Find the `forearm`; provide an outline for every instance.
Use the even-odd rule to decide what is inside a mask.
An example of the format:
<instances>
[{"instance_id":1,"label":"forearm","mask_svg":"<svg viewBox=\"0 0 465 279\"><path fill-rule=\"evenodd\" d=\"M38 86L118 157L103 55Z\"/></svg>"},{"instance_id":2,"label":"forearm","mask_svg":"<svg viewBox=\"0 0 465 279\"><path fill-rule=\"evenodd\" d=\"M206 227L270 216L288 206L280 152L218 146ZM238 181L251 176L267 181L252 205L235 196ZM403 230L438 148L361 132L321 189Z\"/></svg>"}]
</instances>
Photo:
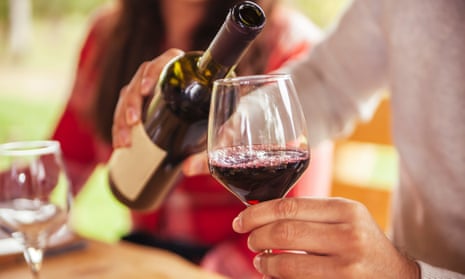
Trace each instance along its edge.
<instances>
[{"instance_id":1,"label":"forearm","mask_svg":"<svg viewBox=\"0 0 465 279\"><path fill-rule=\"evenodd\" d=\"M384 86L387 68L385 40L379 19L379 3L367 0L356 1L344 15L335 29L302 60L287 66L283 70L291 73L304 109L309 128L311 141L312 144L350 132L355 121L371 117L371 111L367 111L367 105L374 97L376 90Z\"/></svg>"}]
</instances>

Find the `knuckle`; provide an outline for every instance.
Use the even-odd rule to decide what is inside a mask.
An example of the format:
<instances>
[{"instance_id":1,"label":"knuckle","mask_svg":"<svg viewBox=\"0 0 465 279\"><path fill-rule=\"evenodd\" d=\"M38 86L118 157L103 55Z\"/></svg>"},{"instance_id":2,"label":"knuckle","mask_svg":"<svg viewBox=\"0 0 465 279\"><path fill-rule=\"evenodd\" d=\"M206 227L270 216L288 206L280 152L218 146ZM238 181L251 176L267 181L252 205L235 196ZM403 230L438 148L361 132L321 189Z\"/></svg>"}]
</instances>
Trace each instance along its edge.
<instances>
[{"instance_id":1,"label":"knuckle","mask_svg":"<svg viewBox=\"0 0 465 279\"><path fill-rule=\"evenodd\" d=\"M123 86L121 90L121 93L119 94L127 94L129 90L129 84L127 84Z\"/></svg>"},{"instance_id":2,"label":"knuckle","mask_svg":"<svg viewBox=\"0 0 465 279\"><path fill-rule=\"evenodd\" d=\"M275 206L274 208L275 212L273 213L279 218L292 218L297 216L298 212L298 207L297 200L295 199L282 199L277 202L276 208Z\"/></svg>"},{"instance_id":3,"label":"knuckle","mask_svg":"<svg viewBox=\"0 0 465 279\"><path fill-rule=\"evenodd\" d=\"M123 102L127 99L130 92L129 87L129 85L125 85L125 87L124 85L120 91L119 98L117 104L125 103Z\"/></svg>"},{"instance_id":4,"label":"knuckle","mask_svg":"<svg viewBox=\"0 0 465 279\"><path fill-rule=\"evenodd\" d=\"M369 251L370 247L367 243L369 238L368 233L364 230L359 228L359 225L352 223L341 224L341 234L338 235L344 235L344 250L348 251L347 255L352 255L346 258L352 259L356 259L363 258Z\"/></svg>"},{"instance_id":5,"label":"knuckle","mask_svg":"<svg viewBox=\"0 0 465 279\"><path fill-rule=\"evenodd\" d=\"M149 61L144 61L139 67L136 73L133 77L133 80L143 78L150 69L151 62Z\"/></svg>"},{"instance_id":6,"label":"knuckle","mask_svg":"<svg viewBox=\"0 0 465 279\"><path fill-rule=\"evenodd\" d=\"M351 250L358 246L359 246L359 237L353 224L349 223L345 223L340 225L341 234L338 234L344 236L345 240L345 242L349 250Z\"/></svg>"},{"instance_id":7,"label":"knuckle","mask_svg":"<svg viewBox=\"0 0 465 279\"><path fill-rule=\"evenodd\" d=\"M339 199L334 202L336 202L340 204L338 205L342 208L341 212L344 212L346 220L349 221L355 221L363 219L367 214L368 212L367 208L360 202L358 201L346 199Z\"/></svg>"},{"instance_id":8,"label":"knuckle","mask_svg":"<svg viewBox=\"0 0 465 279\"><path fill-rule=\"evenodd\" d=\"M123 100L120 96L120 98L117 103L115 109L113 116L113 126L121 125L120 124L122 111L123 109Z\"/></svg>"},{"instance_id":9,"label":"knuckle","mask_svg":"<svg viewBox=\"0 0 465 279\"><path fill-rule=\"evenodd\" d=\"M147 72L145 71L150 67L150 63L149 61L145 61L140 65L139 70L143 73Z\"/></svg>"},{"instance_id":10,"label":"knuckle","mask_svg":"<svg viewBox=\"0 0 465 279\"><path fill-rule=\"evenodd\" d=\"M357 201L353 201L351 204L352 206L351 211L355 220L359 220L364 217L367 216L368 212L367 208L362 203Z\"/></svg>"},{"instance_id":11,"label":"knuckle","mask_svg":"<svg viewBox=\"0 0 465 279\"><path fill-rule=\"evenodd\" d=\"M166 53L169 56L176 56L182 54L182 51L176 48L171 48L167 50Z\"/></svg>"},{"instance_id":12,"label":"knuckle","mask_svg":"<svg viewBox=\"0 0 465 279\"><path fill-rule=\"evenodd\" d=\"M295 225L291 222L279 222L275 224L274 223L272 230L272 234L271 236L274 242L275 243L279 246L284 246L290 243L296 239L297 239L299 234L297 229Z\"/></svg>"}]
</instances>

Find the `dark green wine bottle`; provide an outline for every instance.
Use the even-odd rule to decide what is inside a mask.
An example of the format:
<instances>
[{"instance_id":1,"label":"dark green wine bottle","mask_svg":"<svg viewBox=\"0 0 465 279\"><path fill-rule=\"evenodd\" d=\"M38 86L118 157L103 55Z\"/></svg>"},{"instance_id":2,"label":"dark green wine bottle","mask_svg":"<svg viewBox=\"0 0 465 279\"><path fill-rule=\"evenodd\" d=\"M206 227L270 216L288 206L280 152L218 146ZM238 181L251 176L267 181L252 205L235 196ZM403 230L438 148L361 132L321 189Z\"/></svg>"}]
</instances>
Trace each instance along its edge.
<instances>
[{"instance_id":1,"label":"dark green wine bottle","mask_svg":"<svg viewBox=\"0 0 465 279\"><path fill-rule=\"evenodd\" d=\"M187 157L206 149L206 135L211 93L213 83L216 79L223 78L234 73L234 68L251 43L264 27L266 17L260 6L250 1L245 1L237 4L230 9L225 21L206 51L187 52L182 56L174 60L165 67L160 77L154 96L145 109L143 115L142 124L133 128L131 147L118 149L113 152L109 165L110 177L110 187L115 197L125 205L135 210L151 210L157 208L163 201L179 177L181 164Z\"/></svg>"}]
</instances>

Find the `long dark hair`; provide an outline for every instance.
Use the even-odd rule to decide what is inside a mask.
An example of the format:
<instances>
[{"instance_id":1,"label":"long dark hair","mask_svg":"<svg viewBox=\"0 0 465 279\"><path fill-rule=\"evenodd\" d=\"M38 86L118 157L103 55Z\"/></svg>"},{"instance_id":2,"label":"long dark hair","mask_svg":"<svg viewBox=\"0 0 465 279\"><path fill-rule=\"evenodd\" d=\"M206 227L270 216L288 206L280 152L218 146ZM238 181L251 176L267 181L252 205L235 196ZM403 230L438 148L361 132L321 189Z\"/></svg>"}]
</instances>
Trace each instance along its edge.
<instances>
[{"instance_id":1,"label":"long dark hair","mask_svg":"<svg viewBox=\"0 0 465 279\"><path fill-rule=\"evenodd\" d=\"M113 113L116 106L121 88L128 83L142 62L150 60L164 52L162 45L165 34L165 28L162 18L160 0L122 0L122 6L121 13L116 25L105 44L105 49L101 55L102 62L96 102L93 109L97 130L104 140L111 143L111 129L113 121ZM191 38L191 50L202 50L206 49L221 25L230 7L243 0L209 0L207 12L203 20L195 30ZM266 59L260 59L261 46L255 42L236 69L237 74L245 73L250 74L263 72L265 67ZM268 4L264 5L259 2L268 14L274 0L264 1Z\"/></svg>"}]
</instances>

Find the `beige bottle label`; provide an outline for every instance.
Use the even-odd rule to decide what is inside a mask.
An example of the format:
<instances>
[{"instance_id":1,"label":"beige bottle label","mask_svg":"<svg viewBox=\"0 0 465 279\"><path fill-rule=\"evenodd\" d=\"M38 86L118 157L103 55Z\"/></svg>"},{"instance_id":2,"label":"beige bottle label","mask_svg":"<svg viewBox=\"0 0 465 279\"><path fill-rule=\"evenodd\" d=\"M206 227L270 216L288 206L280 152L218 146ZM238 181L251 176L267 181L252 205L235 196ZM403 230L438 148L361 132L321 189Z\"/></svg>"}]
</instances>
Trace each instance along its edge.
<instances>
[{"instance_id":1,"label":"beige bottle label","mask_svg":"<svg viewBox=\"0 0 465 279\"><path fill-rule=\"evenodd\" d=\"M140 124L133 127L131 136L132 142L130 148L121 148L117 149L113 152L109 162L109 167L114 185L119 191L124 196L129 200L134 201L139 195L150 178L153 173L157 168L166 156L166 152L154 144L148 136L141 122Z\"/></svg>"}]
</instances>

